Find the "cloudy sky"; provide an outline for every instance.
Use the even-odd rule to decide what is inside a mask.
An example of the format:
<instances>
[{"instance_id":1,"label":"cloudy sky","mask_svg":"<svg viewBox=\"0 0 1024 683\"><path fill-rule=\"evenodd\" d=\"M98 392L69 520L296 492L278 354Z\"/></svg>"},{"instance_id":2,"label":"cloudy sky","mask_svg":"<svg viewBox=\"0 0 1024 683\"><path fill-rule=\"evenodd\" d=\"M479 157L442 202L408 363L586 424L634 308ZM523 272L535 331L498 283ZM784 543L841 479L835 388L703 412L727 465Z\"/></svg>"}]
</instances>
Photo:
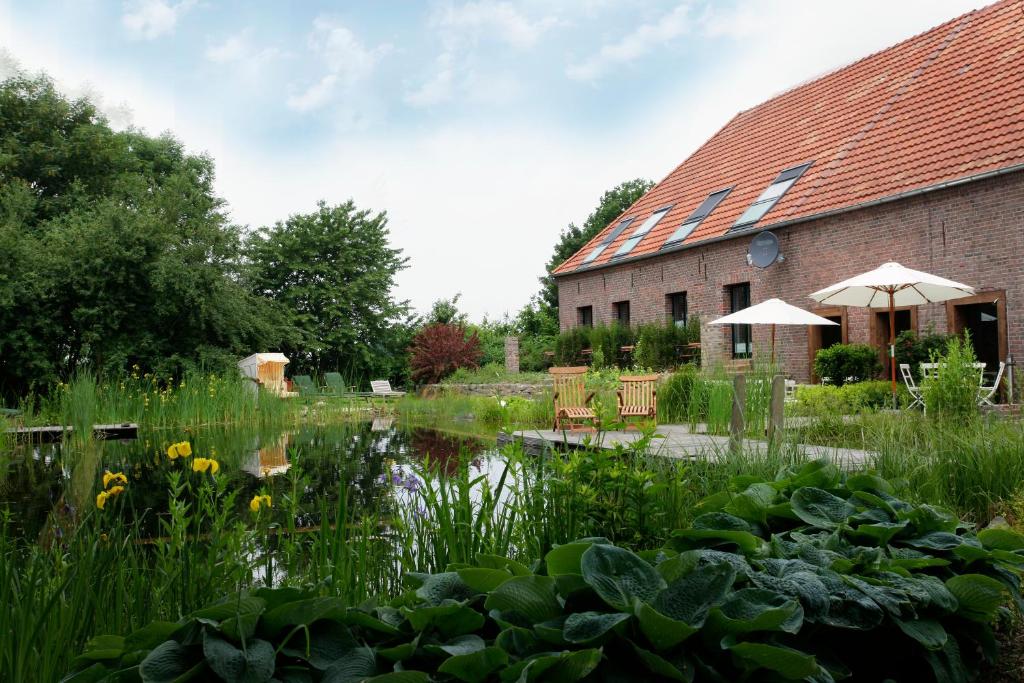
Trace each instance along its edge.
<instances>
[{"instance_id":1,"label":"cloudy sky","mask_svg":"<svg viewBox=\"0 0 1024 683\"><path fill-rule=\"evenodd\" d=\"M529 299L561 228L584 219L604 190L632 177L661 178L735 114L787 88L986 3L969 0L777 0L562 0L397 2L281 2L245 0L0 0L0 75L12 65L49 72L69 94L91 94L116 127L133 125L154 133L170 130L194 152L206 151L216 159L219 192L229 203L233 221L255 228L313 208L318 198L337 203L352 197L359 206L389 212L392 239L410 258L410 268L400 275L398 294L423 311L436 299L462 292L463 307L475 318L513 313Z\"/></svg>"}]
</instances>

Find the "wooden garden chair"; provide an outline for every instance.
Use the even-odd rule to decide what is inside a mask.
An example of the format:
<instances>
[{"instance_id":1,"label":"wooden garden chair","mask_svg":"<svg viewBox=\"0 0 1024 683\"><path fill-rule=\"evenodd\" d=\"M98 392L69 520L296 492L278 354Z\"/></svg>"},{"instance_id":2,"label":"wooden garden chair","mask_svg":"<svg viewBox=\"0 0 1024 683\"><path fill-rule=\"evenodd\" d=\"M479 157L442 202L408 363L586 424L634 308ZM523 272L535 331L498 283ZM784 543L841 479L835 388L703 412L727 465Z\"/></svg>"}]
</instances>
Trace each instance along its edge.
<instances>
[{"instance_id":1,"label":"wooden garden chair","mask_svg":"<svg viewBox=\"0 0 1024 683\"><path fill-rule=\"evenodd\" d=\"M553 377L554 431L564 430L567 426L571 429L583 429L582 421L590 421L595 429L597 425L597 416L589 405L594 396L594 392L586 392L584 381L584 377L587 371L587 367L553 367L548 370Z\"/></svg>"},{"instance_id":2,"label":"wooden garden chair","mask_svg":"<svg viewBox=\"0 0 1024 683\"><path fill-rule=\"evenodd\" d=\"M625 422L632 418L657 419L657 397L656 385L659 375L625 375L618 377L623 386L617 392L618 414L619 421Z\"/></svg>"}]
</instances>

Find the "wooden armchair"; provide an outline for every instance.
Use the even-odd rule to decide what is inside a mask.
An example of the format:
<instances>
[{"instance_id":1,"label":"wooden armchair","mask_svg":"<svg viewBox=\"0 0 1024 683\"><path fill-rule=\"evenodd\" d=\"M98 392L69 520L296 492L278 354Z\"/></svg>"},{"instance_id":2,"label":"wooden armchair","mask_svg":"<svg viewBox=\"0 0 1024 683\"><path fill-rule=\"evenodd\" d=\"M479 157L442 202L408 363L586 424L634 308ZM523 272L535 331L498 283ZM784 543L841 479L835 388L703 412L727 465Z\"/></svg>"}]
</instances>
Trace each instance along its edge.
<instances>
[{"instance_id":1,"label":"wooden armchair","mask_svg":"<svg viewBox=\"0 0 1024 683\"><path fill-rule=\"evenodd\" d=\"M657 419L657 395L656 386L658 375L631 376L627 375L619 378L622 383L622 388L617 391L618 415L619 420L624 422L631 418Z\"/></svg>"},{"instance_id":2,"label":"wooden armchair","mask_svg":"<svg viewBox=\"0 0 1024 683\"><path fill-rule=\"evenodd\" d=\"M584 384L584 376L587 371L587 367L553 367L548 370L553 377L554 430L559 431L567 428L574 429L582 429L582 421L590 421L595 430L598 422L596 415L589 405L594 396L594 392L587 393Z\"/></svg>"}]
</instances>

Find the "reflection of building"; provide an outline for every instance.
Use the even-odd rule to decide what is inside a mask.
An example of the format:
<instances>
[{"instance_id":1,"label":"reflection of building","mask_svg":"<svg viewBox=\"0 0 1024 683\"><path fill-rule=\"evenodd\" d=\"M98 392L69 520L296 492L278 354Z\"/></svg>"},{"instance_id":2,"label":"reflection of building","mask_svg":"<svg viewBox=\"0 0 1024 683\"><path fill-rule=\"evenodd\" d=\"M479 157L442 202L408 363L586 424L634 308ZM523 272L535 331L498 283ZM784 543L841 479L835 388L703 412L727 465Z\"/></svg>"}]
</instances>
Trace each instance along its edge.
<instances>
[{"instance_id":1,"label":"reflection of building","mask_svg":"<svg viewBox=\"0 0 1024 683\"><path fill-rule=\"evenodd\" d=\"M287 394L287 387L284 376L284 366L289 363L289 359L281 353L256 353L238 362L239 369L243 376L253 380L258 385L268 391L282 396Z\"/></svg>"},{"instance_id":2,"label":"reflection of building","mask_svg":"<svg viewBox=\"0 0 1024 683\"><path fill-rule=\"evenodd\" d=\"M890 260L973 286L977 296L896 311L896 331L970 332L978 358L993 372L1001 359L1024 356L1024 273L1019 255L1024 252L1021 207L1024 203L1024 90L1019 3L1003 1L970 13L792 89L738 114L656 186L553 272L559 287L561 329L612 323L684 322L696 314L702 323L776 296L839 323L835 328L780 327L777 358L786 372L803 381L810 379L815 352L839 341L878 345L882 361L889 334L888 311L838 307L815 307L808 294ZM701 344L704 362L746 366L752 347L767 348L769 326L703 327ZM756 235L767 228L777 236L784 259L760 268L748 261Z\"/></svg>"},{"instance_id":3,"label":"reflection of building","mask_svg":"<svg viewBox=\"0 0 1024 683\"><path fill-rule=\"evenodd\" d=\"M242 467L243 470L256 477L267 477L286 473L290 466L287 455L287 448L289 441L289 434L285 433L280 436L275 443L263 446L252 452L250 456Z\"/></svg>"}]
</instances>

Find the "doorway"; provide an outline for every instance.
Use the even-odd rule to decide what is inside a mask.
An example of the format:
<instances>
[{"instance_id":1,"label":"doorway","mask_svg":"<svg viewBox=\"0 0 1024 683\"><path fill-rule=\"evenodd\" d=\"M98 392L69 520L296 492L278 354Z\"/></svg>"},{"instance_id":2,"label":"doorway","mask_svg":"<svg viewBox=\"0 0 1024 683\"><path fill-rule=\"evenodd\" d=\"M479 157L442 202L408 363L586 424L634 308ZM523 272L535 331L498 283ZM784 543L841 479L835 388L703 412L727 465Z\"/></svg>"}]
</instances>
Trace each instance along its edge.
<instances>
[{"instance_id":1,"label":"doorway","mask_svg":"<svg viewBox=\"0 0 1024 683\"><path fill-rule=\"evenodd\" d=\"M1005 291L997 290L947 302L947 322L950 331L957 334L969 332L973 348L978 361L986 363L986 372L994 375L998 370L999 361L1006 359L1007 351Z\"/></svg>"},{"instance_id":2,"label":"doorway","mask_svg":"<svg viewBox=\"0 0 1024 683\"><path fill-rule=\"evenodd\" d=\"M889 317L889 309L872 309L872 314L869 319L870 335L873 345L878 348L879 358L882 365L885 377L890 377L889 340L890 336ZM895 336L898 337L900 333L909 330L918 332L917 306L913 307L898 307L894 309Z\"/></svg>"},{"instance_id":3,"label":"doorway","mask_svg":"<svg viewBox=\"0 0 1024 683\"><path fill-rule=\"evenodd\" d=\"M819 350L829 348L838 343L848 343L847 328L847 315L845 307L831 307L811 310L815 314L837 323L836 326L815 325L808 327L808 354L810 373L812 383L817 383L819 379L814 372L814 361Z\"/></svg>"}]
</instances>

